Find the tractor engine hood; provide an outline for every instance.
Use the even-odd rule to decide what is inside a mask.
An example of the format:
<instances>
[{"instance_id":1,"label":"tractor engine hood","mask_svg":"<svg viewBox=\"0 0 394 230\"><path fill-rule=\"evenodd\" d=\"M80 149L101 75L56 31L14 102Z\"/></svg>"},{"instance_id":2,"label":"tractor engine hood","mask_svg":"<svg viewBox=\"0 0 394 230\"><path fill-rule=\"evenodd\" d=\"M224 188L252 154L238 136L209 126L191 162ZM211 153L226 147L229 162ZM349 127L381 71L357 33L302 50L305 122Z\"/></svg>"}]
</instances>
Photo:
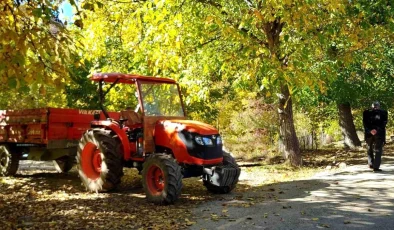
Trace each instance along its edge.
<instances>
[{"instance_id":1,"label":"tractor engine hood","mask_svg":"<svg viewBox=\"0 0 394 230\"><path fill-rule=\"evenodd\" d=\"M196 133L202 135L215 135L219 133L217 129L212 126L202 122L190 120L167 120L163 121L163 126L168 126L165 128L172 128L177 131L180 132L183 130L187 131L191 133Z\"/></svg>"},{"instance_id":2,"label":"tractor engine hood","mask_svg":"<svg viewBox=\"0 0 394 230\"><path fill-rule=\"evenodd\" d=\"M154 136L156 147L161 151L166 151L160 148L170 149L179 163L182 163L192 165L212 165L221 163L223 159L222 148L222 139L217 129L210 125L201 122L189 120L159 120L156 124Z\"/></svg>"}]
</instances>

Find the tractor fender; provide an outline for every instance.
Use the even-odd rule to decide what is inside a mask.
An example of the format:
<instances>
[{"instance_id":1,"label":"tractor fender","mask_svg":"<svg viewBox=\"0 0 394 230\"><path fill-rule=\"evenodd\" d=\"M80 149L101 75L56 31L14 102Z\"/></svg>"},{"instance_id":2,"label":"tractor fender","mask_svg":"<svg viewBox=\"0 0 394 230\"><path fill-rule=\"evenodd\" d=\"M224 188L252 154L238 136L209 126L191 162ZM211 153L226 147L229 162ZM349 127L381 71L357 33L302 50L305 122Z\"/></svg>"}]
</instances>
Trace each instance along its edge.
<instances>
[{"instance_id":1,"label":"tractor fender","mask_svg":"<svg viewBox=\"0 0 394 230\"><path fill-rule=\"evenodd\" d=\"M125 160L129 160L131 156L130 150L130 146L128 138L124 130L121 129L118 124L112 121L107 120L105 121L92 121L91 123L92 127L101 126L109 129L116 133L116 134L119 138L122 144L124 153L123 155Z\"/></svg>"}]
</instances>

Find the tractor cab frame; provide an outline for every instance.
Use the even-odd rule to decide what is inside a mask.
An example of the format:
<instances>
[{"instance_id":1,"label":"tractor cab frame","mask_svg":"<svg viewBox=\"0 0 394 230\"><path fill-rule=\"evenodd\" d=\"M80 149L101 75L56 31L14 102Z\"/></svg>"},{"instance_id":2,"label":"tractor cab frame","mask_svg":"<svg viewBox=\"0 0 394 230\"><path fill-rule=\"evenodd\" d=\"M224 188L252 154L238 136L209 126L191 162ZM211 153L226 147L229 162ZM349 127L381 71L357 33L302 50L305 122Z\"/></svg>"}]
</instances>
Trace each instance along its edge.
<instances>
[{"instance_id":1,"label":"tractor cab frame","mask_svg":"<svg viewBox=\"0 0 394 230\"><path fill-rule=\"evenodd\" d=\"M149 77L145 76L128 74L114 73L100 73L92 75L91 80L98 82L99 88L100 107L107 119L112 120L108 114L104 105L105 97L112 88L118 84L135 84L136 94L138 101L138 105L135 111L128 111L123 113L130 113L136 116L140 117L139 122L134 120L134 125L127 128L136 129L140 129L144 126L143 133L143 148L142 152L135 151L135 154L130 153L130 147L127 147L127 144L124 145L124 156L125 160L143 161L143 155L144 156L155 151L155 145L153 139L155 123L159 120L172 119L186 119L186 115L179 85L176 81L166 78ZM121 117L120 122L120 128L124 127L128 120L128 117ZM104 121L94 121L92 125L101 125L109 123ZM105 83L111 83L105 91L103 87ZM168 88L168 93L163 98L163 92ZM160 99L161 103L157 101ZM137 113L140 115L135 115Z\"/></svg>"},{"instance_id":2,"label":"tractor cab frame","mask_svg":"<svg viewBox=\"0 0 394 230\"><path fill-rule=\"evenodd\" d=\"M123 174L122 167L133 167L139 170L143 178L143 186L148 200L157 203L172 203L178 199L182 186L182 178L194 176L201 176L206 187L210 192L227 193L233 189L238 181L240 170L232 156L228 153L222 150L222 139L217 129L207 124L197 121L187 120L179 85L173 79L116 73L97 73L90 78L99 83L100 106L107 119L101 120L97 118L91 122L91 129L87 130L82 137L78 146L77 159L79 173L83 183L89 191L112 190L118 185ZM122 111L119 120L110 117L104 106L105 97L116 84L134 84L136 88L136 95L138 99L138 105L135 111L128 110ZM104 90L106 82L111 84Z\"/></svg>"}]
</instances>

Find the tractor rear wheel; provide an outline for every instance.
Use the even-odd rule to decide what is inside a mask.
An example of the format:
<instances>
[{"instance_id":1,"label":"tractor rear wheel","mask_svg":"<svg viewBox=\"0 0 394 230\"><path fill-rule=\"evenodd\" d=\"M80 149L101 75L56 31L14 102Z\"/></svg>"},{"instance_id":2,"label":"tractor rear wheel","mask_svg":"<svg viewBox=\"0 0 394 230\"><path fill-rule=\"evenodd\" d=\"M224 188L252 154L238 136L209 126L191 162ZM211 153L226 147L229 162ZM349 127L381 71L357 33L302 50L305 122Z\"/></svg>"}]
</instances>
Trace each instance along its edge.
<instances>
[{"instance_id":1,"label":"tractor rear wheel","mask_svg":"<svg viewBox=\"0 0 394 230\"><path fill-rule=\"evenodd\" d=\"M207 190L213 193L220 194L225 194L230 192L235 188L238 181L239 174L236 175L237 178L234 178L233 182L231 185L227 186L218 186L213 184L208 180L203 180L203 183ZM235 160L231 155L231 154L225 151L223 151L223 165L239 169L239 168Z\"/></svg>"},{"instance_id":2,"label":"tractor rear wheel","mask_svg":"<svg viewBox=\"0 0 394 230\"><path fill-rule=\"evenodd\" d=\"M175 202L179 197L181 193L182 185L182 177L181 168L172 156L165 154L154 154L147 158L147 159L143 165L142 176L143 183L143 187L147 197L148 201L152 202L156 204L171 204Z\"/></svg>"},{"instance_id":3,"label":"tractor rear wheel","mask_svg":"<svg viewBox=\"0 0 394 230\"><path fill-rule=\"evenodd\" d=\"M11 148L9 146L5 145L0 145L0 176L11 176L15 175L18 169L19 165L19 159L20 154L17 152L12 152Z\"/></svg>"},{"instance_id":4,"label":"tractor rear wheel","mask_svg":"<svg viewBox=\"0 0 394 230\"><path fill-rule=\"evenodd\" d=\"M66 173L71 170L74 164L74 161L73 157L69 156L66 156L59 158L53 161L54 165L56 169L59 173Z\"/></svg>"},{"instance_id":5,"label":"tractor rear wheel","mask_svg":"<svg viewBox=\"0 0 394 230\"><path fill-rule=\"evenodd\" d=\"M84 133L78 146L77 153L77 166L80 177L87 190L92 192L107 191L115 189L120 182L123 175L123 153L122 146L118 137L112 134L111 131L103 129L91 129Z\"/></svg>"}]
</instances>

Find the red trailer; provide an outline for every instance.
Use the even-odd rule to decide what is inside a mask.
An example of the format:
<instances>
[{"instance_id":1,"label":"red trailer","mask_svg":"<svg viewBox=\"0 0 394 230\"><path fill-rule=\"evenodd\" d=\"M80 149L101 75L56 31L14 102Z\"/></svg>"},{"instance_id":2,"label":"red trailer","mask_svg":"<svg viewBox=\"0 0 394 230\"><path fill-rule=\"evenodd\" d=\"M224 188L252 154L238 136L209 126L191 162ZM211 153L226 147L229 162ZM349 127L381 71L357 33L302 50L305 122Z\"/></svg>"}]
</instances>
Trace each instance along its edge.
<instances>
[{"instance_id":1,"label":"red trailer","mask_svg":"<svg viewBox=\"0 0 394 230\"><path fill-rule=\"evenodd\" d=\"M42 108L38 109L8 110L0 110L0 176L14 175L18 168L19 160L23 159L45 161L53 160L59 171L66 172L72 168L75 160L77 145L84 132L90 128L95 114L100 114L101 119L105 117L101 110L66 109L56 108ZM120 113L110 111L109 116L114 119L119 120Z\"/></svg>"}]
</instances>

